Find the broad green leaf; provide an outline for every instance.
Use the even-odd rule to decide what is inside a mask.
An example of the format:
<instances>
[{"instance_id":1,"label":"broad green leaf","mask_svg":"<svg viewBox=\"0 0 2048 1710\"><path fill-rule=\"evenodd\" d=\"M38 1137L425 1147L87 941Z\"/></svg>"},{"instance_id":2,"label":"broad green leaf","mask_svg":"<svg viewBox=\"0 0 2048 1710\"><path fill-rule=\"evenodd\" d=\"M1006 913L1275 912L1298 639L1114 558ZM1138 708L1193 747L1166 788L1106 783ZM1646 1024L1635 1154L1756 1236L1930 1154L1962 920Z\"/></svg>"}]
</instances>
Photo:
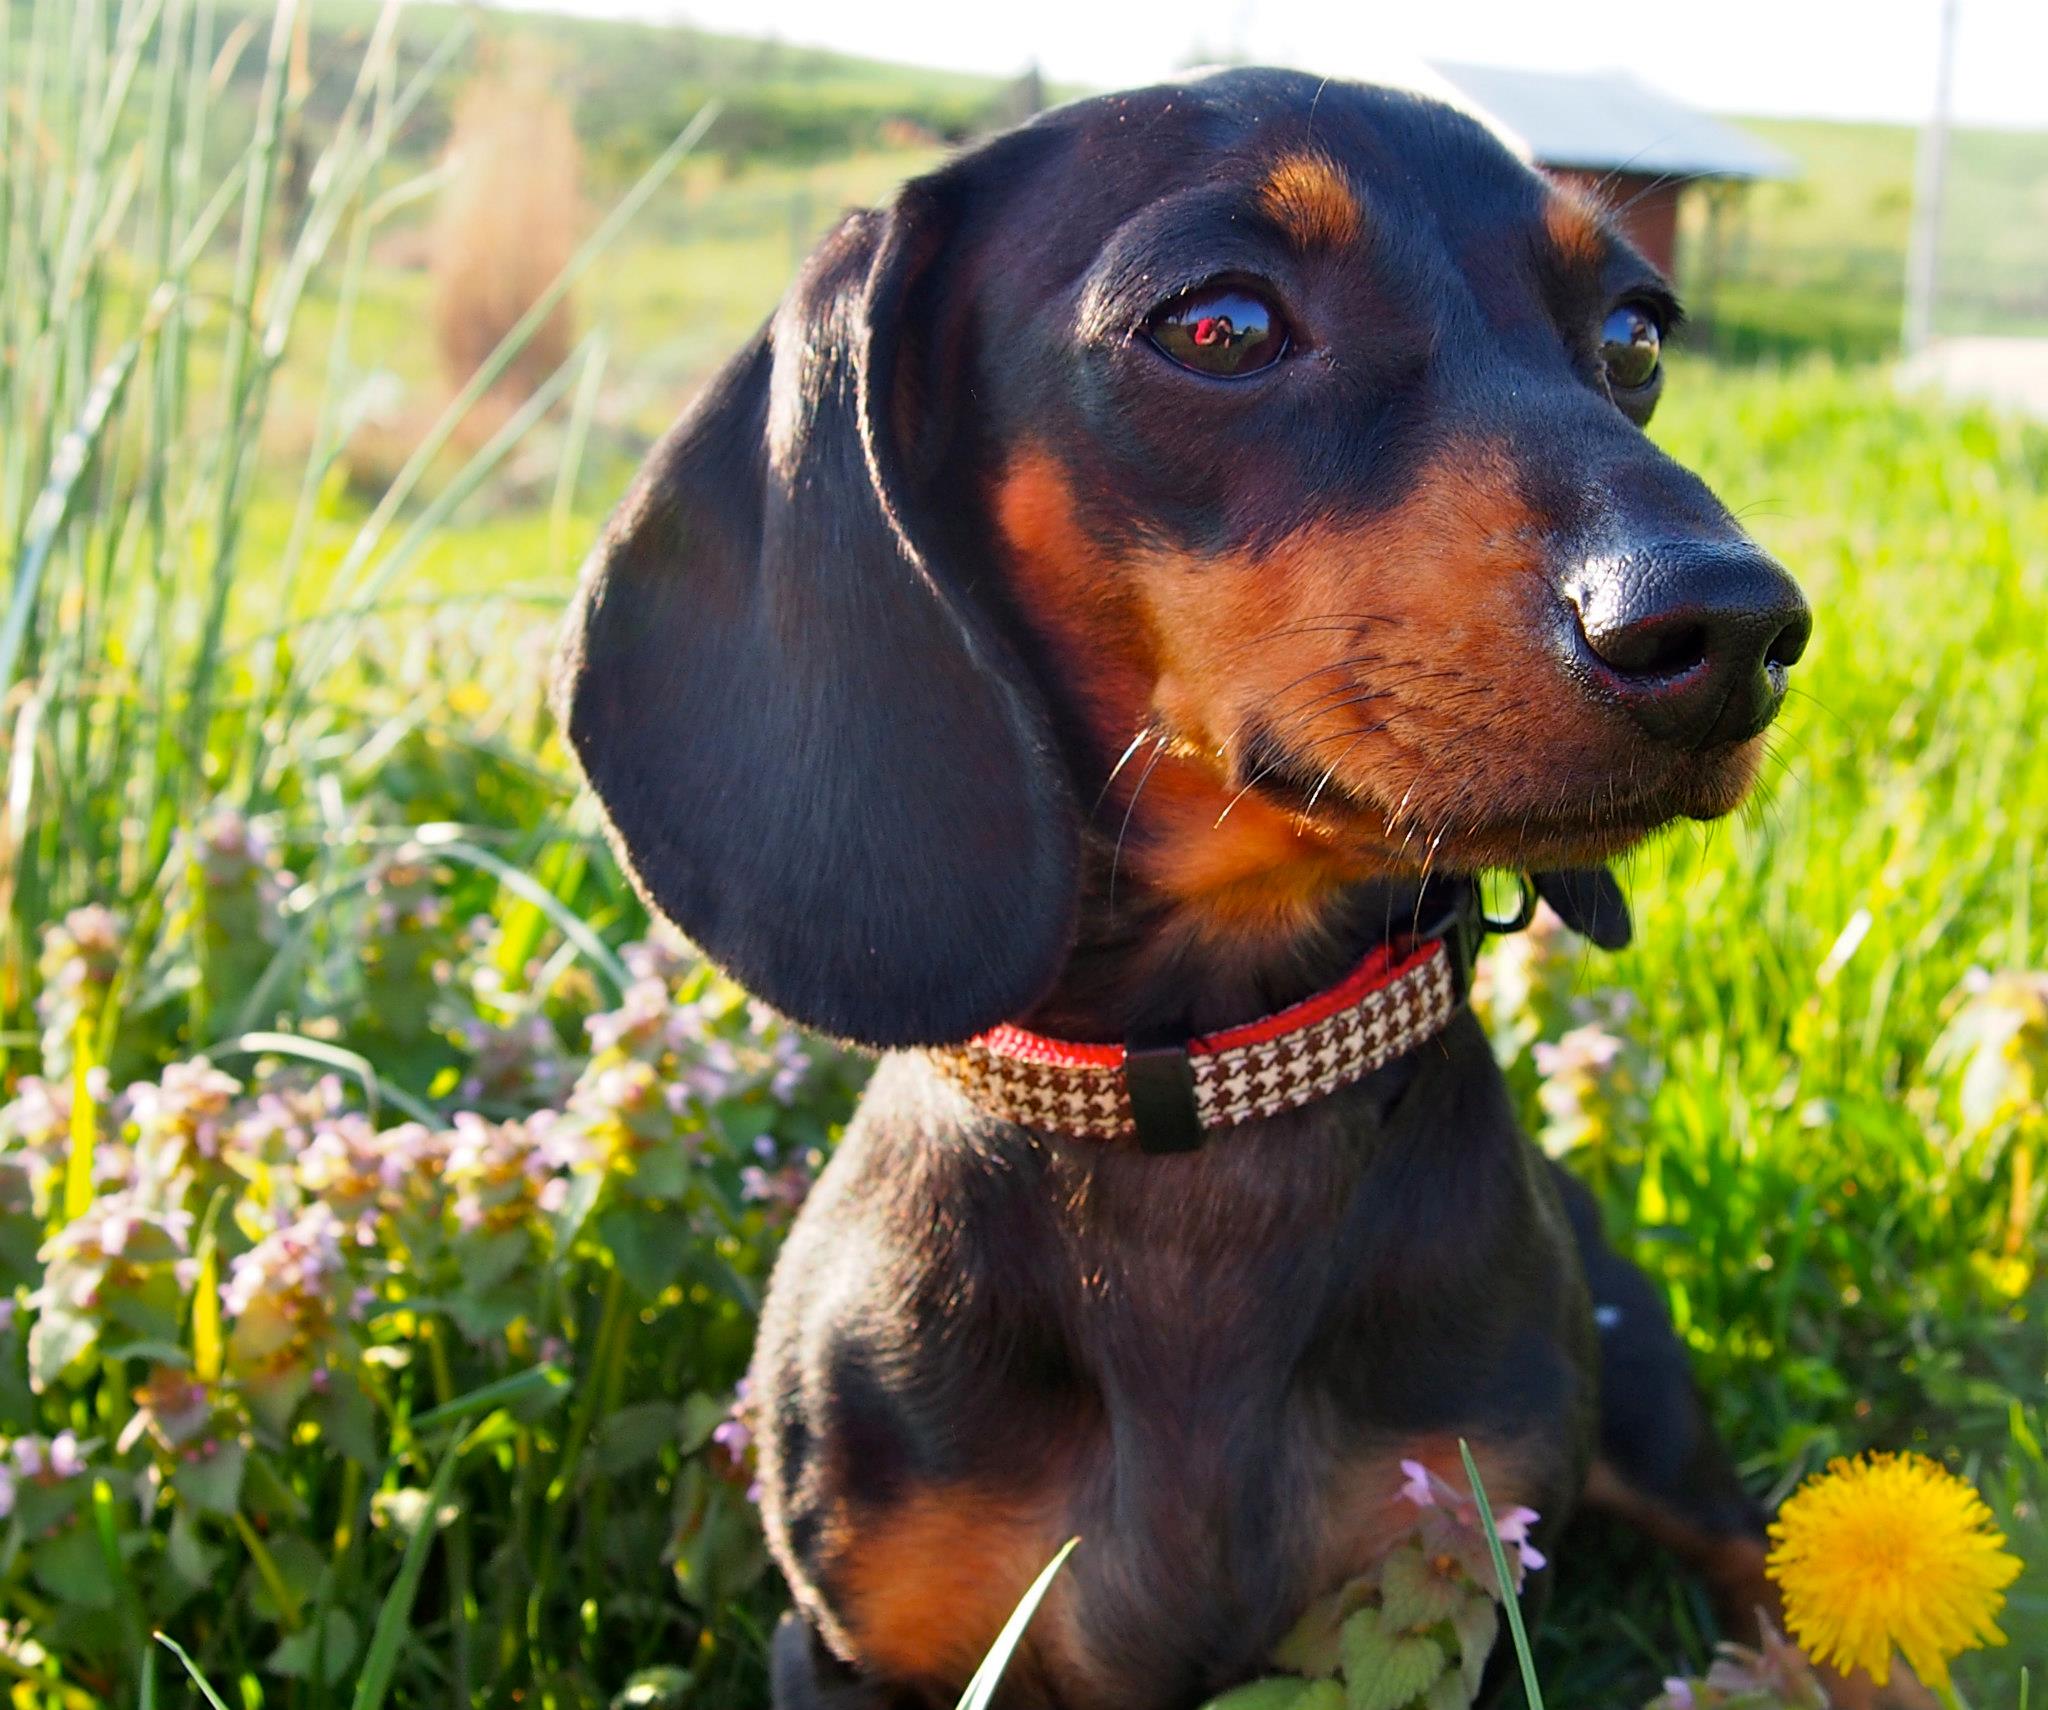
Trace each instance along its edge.
<instances>
[{"instance_id":1,"label":"broad green leaf","mask_svg":"<svg viewBox=\"0 0 2048 1710\"><path fill-rule=\"evenodd\" d=\"M30 1569L37 1583L60 1603L88 1609L113 1608L117 1588L94 1527L82 1522L68 1525L55 1536L37 1544L30 1553Z\"/></svg>"},{"instance_id":2,"label":"broad green leaf","mask_svg":"<svg viewBox=\"0 0 2048 1710\"><path fill-rule=\"evenodd\" d=\"M1345 1622L1342 1638L1346 1710L1406 1710L1443 1676L1448 1664L1442 1649L1432 1638L1388 1635L1381 1627L1378 1610L1360 1610Z\"/></svg>"},{"instance_id":3,"label":"broad green leaf","mask_svg":"<svg viewBox=\"0 0 2048 1710\"><path fill-rule=\"evenodd\" d=\"M354 1664L361 1640L354 1620L344 1609L332 1608L326 1612L324 1642L317 1623L289 1635L276 1646L264 1664L270 1672L292 1679L311 1679L317 1650L324 1679L330 1686L343 1678Z\"/></svg>"},{"instance_id":4,"label":"broad green leaf","mask_svg":"<svg viewBox=\"0 0 2048 1710\"><path fill-rule=\"evenodd\" d=\"M97 1324L89 1317L54 1306L46 1306L30 1330L28 1345L29 1368L32 1386L39 1393L46 1391L71 1367L83 1360L95 1344L99 1334Z\"/></svg>"},{"instance_id":5,"label":"broad green leaf","mask_svg":"<svg viewBox=\"0 0 2048 1710\"><path fill-rule=\"evenodd\" d=\"M680 1414L672 1402L660 1401L626 1407L600 1421L591 1440L589 1464L601 1475L616 1475L647 1463L679 1440Z\"/></svg>"},{"instance_id":6,"label":"broad green leaf","mask_svg":"<svg viewBox=\"0 0 2048 1710\"><path fill-rule=\"evenodd\" d=\"M348 1371L336 1369L329 1372L326 1389L316 1391L306 1405L305 1416L317 1424L325 1441L333 1450L366 1468L375 1468L380 1462L375 1409L355 1376Z\"/></svg>"},{"instance_id":7,"label":"broad green leaf","mask_svg":"<svg viewBox=\"0 0 2048 1710\"><path fill-rule=\"evenodd\" d=\"M1497 1642L1500 1622L1499 1609L1491 1597L1477 1590L1466 1593L1452 1613L1450 1618L1460 1646L1460 1671L1468 1692L1476 1692L1488 1660Z\"/></svg>"},{"instance_id":8,"label":"broad green leaf","mask_svg":"<svg viewBox=\"0 0 2048 1710\"><path fill-rule=\"evenodd\" d=\"M220 1562L220 1552L207 1545L201 1536L199 1522L191 1509L180 1506L173 1513L166 1545L166 1560L176 1578L186 1586L196 1589L211 1582Z\"/></svg>"},{"instance_id":9,"label":"broad green leaf","mask_svg":"<svg viewBox=\"0 0 2048 1710\"><path fill-rule=\"evenodd\" d=\"M1312 1677L1333 1676L1341 1664L1341 1633L1344 1621L1355 1611L1371 1604L1375 1595L1369 1578L1360 1577L1313 1603L1275 1649L1271 1660L1286 1672Z\"/></svg>"},{"instance_id":10,"label":"broad green leaf","mask_svg":"<svg viewBox=\"0 0 2048 1710\"><path fill-rule=\"evenodd\" d=\"M180 1461L173 1475L172 1483L180 1498L196 1511L227 1517L238 1511L248 1452L243 1442L225 1441L210 1453L199 1453L195 1458Z\"/></svg>"},{"instance_id":11,"label":"broad green leaf","mask_svg":"<svg viewBox=\"0 0 2048 1710\"><path fill-rule=\"evenodd\" d=\"M1408 1544L1391 1553L1381 1565L1382 1626L1391 1633L1427 1631L1448 1619L1463 1597L1463 1588L1434 1571L1418 1546Z\"/></svg>"}]
</instances>

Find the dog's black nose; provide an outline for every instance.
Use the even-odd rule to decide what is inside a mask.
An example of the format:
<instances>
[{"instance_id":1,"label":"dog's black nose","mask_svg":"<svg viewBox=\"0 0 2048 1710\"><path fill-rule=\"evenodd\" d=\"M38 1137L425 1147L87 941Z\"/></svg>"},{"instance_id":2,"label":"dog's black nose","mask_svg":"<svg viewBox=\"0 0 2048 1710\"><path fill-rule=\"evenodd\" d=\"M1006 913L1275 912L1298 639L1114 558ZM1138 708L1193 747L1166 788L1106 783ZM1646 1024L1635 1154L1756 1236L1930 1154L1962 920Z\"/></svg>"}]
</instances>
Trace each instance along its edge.
<instances>
[{"instance_id":1,"label":"dog's black nose","mask_svg":"<svg viewBox=\"0 0 2048 1710\"><path fill-rule=\"evenodd\" d=\"M1796 583L1771 557L1745 543L1670 544L1589 562L1567 581L1563 593L1576 614L1582 659L1605 693L1620 702L1644 731L1657 741L1695 750L1748 739L1766 727L1782 702L1788 669L1804 652L1812 628L1809 609Z\"/></svg>"}]
</instances>

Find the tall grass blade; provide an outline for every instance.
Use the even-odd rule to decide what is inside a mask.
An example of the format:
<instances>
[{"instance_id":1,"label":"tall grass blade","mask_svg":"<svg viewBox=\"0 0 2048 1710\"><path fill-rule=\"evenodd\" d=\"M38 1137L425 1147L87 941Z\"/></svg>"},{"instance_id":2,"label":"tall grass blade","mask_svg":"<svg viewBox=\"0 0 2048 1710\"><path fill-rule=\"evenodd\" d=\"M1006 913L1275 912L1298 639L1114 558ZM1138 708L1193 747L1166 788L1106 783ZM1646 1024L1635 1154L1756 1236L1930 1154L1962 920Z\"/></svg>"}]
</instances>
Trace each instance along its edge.
<instances>
[{"instance_id":1,"label":"tall grass blade","mask_svg":"<svg viewBox=\"0 0 2048 1710\"><path fill-rule=\"evenodd\" d=\"M462 1444L451 1444L444 1454L432 1484L424 1516L408 1541L396 1578L381 1604L352 1702L352 1710L381 1710L395 1669L398 1653L408 1633L413 1604L423 1574L431 1541L438 1530L440 1514L462 1454Z\"/></svg>"},{"instance_id":2,"label":"tall grass blade","mask_svg":"<svg viewBox=\"0 0 2048 1710\"><path fill-rule=\"evenodd\" d=\"M381 1102L393 1104L414 1119L432 1126L441 1123L440 1113L397 1086L383 1080L366 1057L338 1046L290 1033L257 1031L222 1040L208 1048L208 1056L257 1055L272 1054L297 1057L349 1072L361 1085L373 1119Z\"/></svg>"},{"instance_id":3,"label":"tall grass blade","mask_svg":"<svg viewBox=\"0 0 2048 1710\"><path fill-rule=\"evenodd\" d=\"M957 1702L956 1710L988 1710L1004 1673L1029 1624L1063 1566L1081 1540L1077 1537L1069 1539L1046 1565L1013 1612Z\"/></svg>"},{"instance_id":4,"label":"tall grass blade","mask_svg":"<svg viewBox=\"0 0 2048 1710\"><path fill-rule=\"evenodd\" d=\"M1498 1587L1519 1668L1529 1710L1544 1710L1544 1702L1529 1641L1503 1547L1479 1471L1467 1441L1461 1437L1459 1442L1460 1452L1493 1562Z\"/></svg>"},{"instance_id":5,"label":"tall grass blade","mask_svg":"<svg viewBox=\"0 0 2048 1710\"><path fill-rule=\"evenodd\" d=\"M14 686L21 650L38 601L43 573L59 536L71 516L79 485L110 418L125 393L141 349L140 340L131 340L103 367L73 427L64 436L50 462L48 473L28 518L28 545L14 573L8 612L0 630L0 702Z\"/></svg>"},{"instance_id":6,"label":"tall grass blade","mask_svg":"<svg viewBox=\"0 0 2048 1710\"><path fill-rule=\"evenodd\" d=\"M227 1706L207 1678L184 1648L166 1633L159 1631L153 1634L157 1642L169 1650L176 1656L199 1691L213 1710L228 1710Z\"/></svg>"}]
</instances>

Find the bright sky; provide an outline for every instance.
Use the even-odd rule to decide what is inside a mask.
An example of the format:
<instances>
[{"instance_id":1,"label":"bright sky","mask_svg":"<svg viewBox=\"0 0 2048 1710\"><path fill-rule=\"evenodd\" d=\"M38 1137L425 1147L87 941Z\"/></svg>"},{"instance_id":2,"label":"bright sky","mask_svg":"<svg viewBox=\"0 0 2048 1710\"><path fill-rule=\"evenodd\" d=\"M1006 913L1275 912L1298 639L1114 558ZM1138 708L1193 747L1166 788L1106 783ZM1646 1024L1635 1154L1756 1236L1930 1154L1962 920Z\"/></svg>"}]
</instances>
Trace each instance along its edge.
<instances>
[{"instance_id":1,"label":"bright sky","mask_svg":"<svg viewBox=\"0 0 2048 1710\"><path fill-rule=\"evenodd\" d=\"M1053 80L1108 87L1157 80L1201 52L1293 64L1337 75L1371 77L1374 67L1415 55L1544 69L1625 69L1691 103L1717 111L1917 120L1926 114L1934 91L1939 0L1718 0L1680 7L1667 0L1176 0L1111 5L1102 0L563 0L496 0L539 9L694 23L710 29L823 45L880 58L1008 75L1035 59ZM2048 0L1961 0L1955 115L1964 124L2048 127Z\"/></svg>"}]
</instances>

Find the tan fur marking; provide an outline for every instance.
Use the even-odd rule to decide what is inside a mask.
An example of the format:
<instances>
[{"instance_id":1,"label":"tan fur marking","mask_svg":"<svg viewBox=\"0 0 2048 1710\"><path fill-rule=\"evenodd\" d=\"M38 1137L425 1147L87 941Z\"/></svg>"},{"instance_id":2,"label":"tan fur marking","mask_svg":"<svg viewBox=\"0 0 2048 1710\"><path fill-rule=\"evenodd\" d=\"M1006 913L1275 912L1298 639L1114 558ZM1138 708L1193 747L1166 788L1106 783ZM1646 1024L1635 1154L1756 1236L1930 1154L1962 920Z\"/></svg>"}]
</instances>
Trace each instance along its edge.
<instances>
[{"instance_id":1,"label":"tan fur marking","mask_svg":"<svg viewBox=\"0 0 2048 1710\"><path fill-rule=\"evenodd\" d=\"M1509 454L1488 440L1448 445L1395 508L1362 521L1310 520L1265 550L1194 559L1158 547L1108 554L1083 528L1065 466L1042 447L1017 452L995 483L991 504L1017 604L1091 731L1105 769L1130 749L1096 820L1114 830L1128 808L1121 867L1184 902L1208 934L1239 938L1310 925L1331 890L1367 877L1441 866L1587 864L1635 841L1633 829L1585 829L1578 816L1615 808L1616 745L1631 738L1564 677L1548 636L1554 615L1542 523L1522 497ZM1717 788L1731 806L1747 783L1755 755L1739 751L1683 769L1696 757L1635 757L1629 776L1647 791L1675 772L1698 798ZM1261 725L1311 779L1328 770L1330 784L1309 813L1245 786L1257 773L1245 744Z\"/></svg>"},{"instance_id":2,"label":"tan fur marking","mask_svg":"<svg viewBox=\"0 0 2048 1710\"><path fill-rule=\"evenodd\" d=\"M1011 1495L964 1488L918 1489L882 1514L864 1518L846 1558L836 1604L861 1666L892 1679L957 1685L971 1674L1060 1540L1034 1506ZM1028 1638L1018 1664L1028 1668L1032 1642Z\"/></svg>"},{"instance_id":3,"label":"tan fur marking","mask_svg":"<svg viewBox=\"0 0 2048 1710\"><path fill-rule=\"evenodd\" d=\"M1261 205L1300 246L1337 248L1351 243L1358 237L1363 221L1361 206L1341 167L1320 152L1302 151L1284 156L1270 171L1260 191Z\"/></svg>"},{"instance_id":4,"label":"tan fur marking","mask_svg":"<svg viewBox=\"0 0 2048 1710\"><path fill-rule=\"evenodd\" d=\"M1598 266L1607 250L1606 222L1600 204L1588 193L1576 187L1553 181L1551 197L1546 202L1543 215L1546 234L1555 252L1569 266L1583 269Z\"/></svg>"}]
</instances>

